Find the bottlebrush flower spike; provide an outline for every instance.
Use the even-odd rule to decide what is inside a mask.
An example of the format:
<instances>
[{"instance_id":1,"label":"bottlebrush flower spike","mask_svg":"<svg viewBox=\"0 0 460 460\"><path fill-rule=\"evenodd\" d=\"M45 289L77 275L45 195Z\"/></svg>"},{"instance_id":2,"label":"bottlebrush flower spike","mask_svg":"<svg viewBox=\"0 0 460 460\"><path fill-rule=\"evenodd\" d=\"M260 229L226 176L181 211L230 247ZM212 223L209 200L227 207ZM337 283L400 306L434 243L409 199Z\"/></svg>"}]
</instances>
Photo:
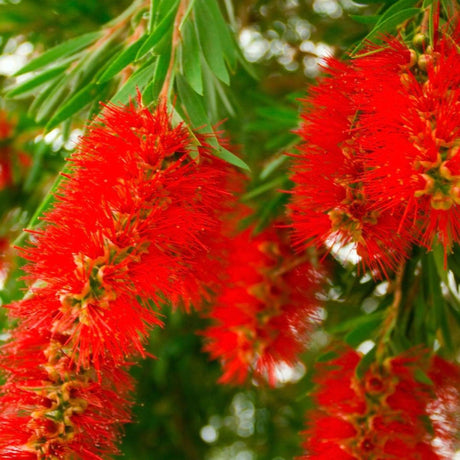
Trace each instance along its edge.
<instances>
[{"instance_id":1,"label":"bottlebrush flower spike","mask_svg":"<svg viewBox=\"0 0 460 460\"><path fill-rule=\"evenodd\" d=\"M224 243L224 251L227 257L226 277L221 291L208 315L214 324L202 333L206 339L205 350L209 352L212 358L219 359L223 367L223 374L219 382L242 384L252 371L257 378L268 378L269 384L273 385L277 382L276 371L277 367L282 364L294 365L298 359L298 354L304 350L308 339L308 334L316 318L319 301L314 297L321 284L322 275L303 256L291 254L285 231L270 229L253 238L251 228L227 239Z\"/></svg>"},{"instance_id":2,"label":"bottlebrush flower spike","mask_svg":"<svg viewBox=\"0 0 460 460\"><path fill-rule=\"evenodd\" d=\"M317 365L316 388L313 397L317 408L307 415L308 419L304 445L306 452L301 459L380 460L398 459L403 455L406 460L450 460L454 454L453 437L444 436L447 430L452 435L452 419L459 412L459 367L438 358L417 357L422 350L414 350L406 355L386 359L382 365L373 363L360 380L355 373L362 355L353 350L348 350L331 361ZM417 379L417 373L422 369L431 377L435 376L434 386ZM443 403L438 400L441 394L445 395Z\"/></svg>"},{"instance_id":3,"label":"bottlebrush flower spike","mask_svg":"<svg viewBox=\"0 0 460 460\"><path fill-rule=\"evenodd\" d=\"M400 228L401 214L376 208L374 198L370 198L366 184L361 180L365 168L359 139L363 135L360 118L362 92L366 92L362 83L363 75L355 69L354 62L342 63L334 59L328 59L327 75L305 101L305 110L302 115L303 121L298 133L303 140L292 166L292 179L295 185L291 193L290 208L296 244L300 246L325 246L339 249L352 244L361 258L363 267L372 269L374 276L387 275L388 270L394 270L405 257L411 237Z\"/></svg>"},{"instance_id":4,"label":"bottlebrush flower spike","mask_svg":"<svg viewBox=\"0 0 460 460\"><path fill-rule=\"evenodd\" d=\"M404 45L395 41L390 41L387 48L371 57L357 59L355 64L365 77L365 85L373 89L362 101L361 123L365 134L361 140L367 166L363 176L369 195L377 204L376 208L398 214L403 206L405 218L401 225L412 226L418 241L430 249L436 236L447 250L460 239L460 116L458 108L460 101L460 53L454 38L446 34L433 46L420 51L410 50Z\"/></svg>"},{"instance_id":5,"label":"bottlebrush flower spike","mask_svg":"<svg viewBox=\"0 0 460 460\"><path fill-rule=\"evenodd\" d=\"M98 459L115 452L120 425L129 419L129 393L131 382L125 371L128 359L144 353L144 343L149 327L161 323L151 306L165 299L181 299L186 306L207 291L195 274L207 277L206 282L212 283L216 274L197 269L198 265L207 266L208 250L202 239L221 229L217 217L220 204L229 198L222 186L228 173L226 164L212 157L204 139L196 162L187 153L193 147L191 135L183 125L172 127L165 106L161 104L153 114L144 107L131 104L125 107L108 106L100 119L93 123L70 160L73 169L58 190L55 207L46 216L44 230L32 232L36 241L23 254L29 261L27 268L30 292L23 300L9 307L11 315L20 322L10 341L2 348L0 360L6 376L0 399L0 457L24 459Z\"/></svg>"}]
</instances>

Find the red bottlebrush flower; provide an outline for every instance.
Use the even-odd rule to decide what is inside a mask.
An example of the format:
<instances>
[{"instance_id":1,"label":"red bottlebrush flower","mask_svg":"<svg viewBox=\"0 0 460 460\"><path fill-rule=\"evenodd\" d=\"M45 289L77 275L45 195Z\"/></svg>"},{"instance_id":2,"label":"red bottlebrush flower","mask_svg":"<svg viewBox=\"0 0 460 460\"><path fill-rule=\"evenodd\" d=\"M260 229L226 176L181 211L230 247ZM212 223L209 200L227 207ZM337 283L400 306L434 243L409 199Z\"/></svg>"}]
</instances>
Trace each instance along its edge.
<instances>
[{"instance_id":1,"label":"red bottlebrush flower","mask_svg":"<svg viewBox=\"0 0 460 460\"><path fill-rule=\"evenodd\" d=\"M443 436L446 426L445 419L458 412L460 402L458 388L460 374L458 367L447 363L439 357L432 358L428 363L427 357L417 358L416 353L422 350L415 350L410 354L386 359L383 364L372 364L361 380L356 376L356 368L360 361L360 355L352 349L331 361L318 365L315 380L317 387L313 395L317 408L309 414L308 427L304 434L306 438L304 445L306 453L301 459L326 459L326 455L334 454L338 458L354 460L387 460L401 458L401 453L407 460L446 460L453 457L452 441ZM440 392L449 395L450 406L444 403L444 418L439 417L434 409L440 405L438 397ZM417 371L421 373L420 366L430 375L434 375L438 378L434 385L417 380Z\"/></svg>"},{"instance_id":2,"label":"red bottlebrush flower","mask_svg":"<svg viewBox=\"0 0 460 460\"><path fill-rule=\"evenodd\" d=\"M223 188L228 172L226 164L212 157L205 141L198 148L199 157L195 162L188 154L194 145L192 137L183 125L172 127L165 106L159 106L154 113L132 104L126 107L107 106L102 117L91 125L70 160L72 170L58 190L56 204L46 216L44 230L34 232L34 245L25 250L30 291L25 298L9 307L12 316L20 321L10 340L2 349L1 363L7 380L0 393L0 458L50 459L67 458L98 459L115 452L120 425L129 419L129 393L131 382L126 373L127 359L144 353L144 343L149 327L161 323L151 306L165 300L183 302L186 306L206 293L206 283L217 282L216 274L198 267L208 267L208 249L203 241L219 230L218 211L229 195Z\"/></svg>"},{"instance_id":3,"label":"red bottlebrush flower","mask_svg":"<svg viewBox=\"0 0 460 460\"><path fill-rule=\"evenodd\" d=\"M351 244L355 246L364 268L371 268L376 276L396 268L404 258L410 241L409 235L399 230L401 214L378 209L361 178L366 166L362 158L362 149L359 142L362 135L360 118L361 96L364 91L362 83L363 76L357 71L354 62L345 64L331 58L328 62L328 74L305 101L305 110L302 115L303 123L298 132L303 141L292 167L292 179L295 185L292 191L290 207L296 245L313 245L340 248Z\"/></svg>"},{"instance_id":4,"label":"red bottlebrush flower","mask_svg":"<svg viewBox=\"0 0 460 460\"><path fill-rule=\"evenodd\" d=\"M215 323L203 333L207 341L205 348L213 358L221 361L224 371L220 382L242 384L252 370L256 377L266 377L273 386L277 380L275 370L281 364L293 365L297 362L299 353L304 350L308 333L316 316L318 305L315 294L320 285L320 275L303 256L296 256L291 253L282 231L269 229L254 238L250 229L224 240L224 245L227 258L226 278L209 316Z\"/></svg>"},{"instance_id":5,"label":"red bottlebrush flower","mask_svg":"<svg viewBox=\"0 0 460 460\"><path fill-rule=\"evenodd\" d=\"M364 135L361 140L367 166L363 176L369 195L376 203L376 208L400 215L402 207L405 219L400 224L412 227L418 241L430 248L436 236L447 249L460 238L460 140L460 53L452 38L447 36L436 43L434 48L418 54L398 42L390 42L387 48L375 55L374 59L366 58L357 59L355 65L365 77L365 85L373 89L362 101L362 113L361 122Z\"/></svg>"}]
</instances>

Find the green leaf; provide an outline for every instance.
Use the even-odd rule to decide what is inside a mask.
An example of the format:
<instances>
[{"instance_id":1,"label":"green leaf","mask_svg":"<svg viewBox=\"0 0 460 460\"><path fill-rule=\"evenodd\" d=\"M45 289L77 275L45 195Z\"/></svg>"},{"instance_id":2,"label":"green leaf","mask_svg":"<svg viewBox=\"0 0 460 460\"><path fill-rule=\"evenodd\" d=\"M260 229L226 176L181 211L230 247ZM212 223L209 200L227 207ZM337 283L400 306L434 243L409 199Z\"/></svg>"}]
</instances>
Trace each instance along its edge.
<instances>
[{"instance_id":1,"label":"green leaf","mask_svg":"<svg viewBox=\"0 0 460 460\"><path fill-rule=\"evenodd\" d=\"M49 115L56 107L61 101L65 99L65 95L67 90L67 84L69 80L69 76L65 75L56 85L52 91L48 93L42 102L39 107L37 105L37 112L34 119L38 122L41 122L49 117Z\"/></svg>"},{"instance_id":2,"label":"green leaf","mask_svg":"<svg viewBox=\"0 0 460 460\"><path fill-rule=\"evenodd\" d=\"M28 192L32 192L36 186L42 172L43 164L43 159L47 146L44 142L40 142L37 144L37 148L34 152L34 160L25 180L23 184L24 190Z\"/></svg>"},{"instance_id":3,"label":"green leaf","mask_svg":"<svg viewBox=\"0 0 460 460\"><path fill-rule=\"evenodd\" d=\"M182 45L181 62L184 76L191 88L199 94L203 96L203 85L201 65L200 49L197 34L192 22L189 21L184 24L182 31Z\"/></svg>"},{"instance_id":4,"label":"green leaf","mask_svg":"<svg viewBox=\"0 0 460 460\"><path fill-rule=\"evenodd\" d=\"M279 211L286 205L287 199L287 194L280 193L275 195L272 199L265 203L259 216L259 221L256 226L254 232L256 234L260 233L270 222L273 219L274 215L279 214Z\"/></svg>"},{"instance_id":5,"label":"green leaf","mask_svg":"<svg viewBox=\"0 0 460 460\"><path fill-rule=\"evenodd\" d=\"M67 41L54 47L31 61L19 70L15 75L16 76L32 71L36 70L48 64L53 63L86 47L92 43L101 36L101 32L99 31L82 35Z\"/></svg>"},{"instance_id":6,"label":"green leaf","mask_svg":"<svg viewBox=\"0 0 460 460\"><path fill-rule=\"evenodd\" d=\"M99 47L84 56L75 67L65 74L52 91L42 100L40 104L34 105L35 118L38 123L51 117L52 112L57 111L59 107L66 103L67 100L86 86L94 76L97 68L101 66L101 61L107 61L116 50L112 42L117 38L118 34L116 32Z\"/></svg>"},{"instance_id":7,"label":"green leaf","mask_svg":"<svg viewBox=\"0 0 460 460\"><path fill-rule=\"evenodd\" d=\"M459 306L458 302L454 302L457 304L455 306L450 303L449 302L450 312L451 314L455 321L456 321L457 325L460 325L460 315Z\"/></svg>"},{"instance_id":8,"label":"green leaf","mask_svg":"<svg viewBox=\"0 0 460 460\"><path fill-rule=\"evenodd\" d=\"M155 61L150 61L140 68L134 73L131 76L115 95L111 98L111 102L118 104L124 104L128 103L130 98L135 96L137 88L142 92L145 87L150 80L155 70Z\"/></svg>"},{"instance_id":9,"label":"green leaf","mask_svg":"<svg viewBox=\"0 0 460 460\"><path fill-rule=\"evenodd\" d=\"M436 269L439 277L447 286L448 282L447 256L444 248L440 243L434 245L432 253L435 264Z\"/></svg>"},{"instance_id":10,"label":"green leaf","mask_svg":"<svg viewBox=\"0 0 460 460\"><path fill-rule=\"evenodd\" d=\"M80 82L84 82L90 80L97 79L99 72L104 72L104 66L110 62L112 56L118 52L121 46L120 44L115 44L113 43L117 38L120 33L120 30L110 36L101 46L85 55L75 68L74 75L74 86L70 87L74 91L78 89L77 84Z\"/></svg>"},{"instance_id":11,"label":"green leaf","mask_svg":"<svg viewBox=\"0 0 460 460\"><path fill-rule=\"evenodd\" d=\"M6 92L5 97L12 98L22 95L40 86L58 76L63 73L67 66L68 65L62 65L62 66L50 68L37 75L18 85L12 89Z\"/></svg>"},{"instance_id":12,"label":"green leaf","mask_svg":"<svg viewBox=\"0 0 460 460\"><path fill-rule=\"evenodd\" d=\"M34 117L36 113L37 108L42 104L59 85L62 80L64 79L65 75L56 78L56 80L47 83L44 88L43 87L31 104L27 112L29 116Z\"/></svg>"},{"instance_id":13,"label":"green leaf","mask_svg":"<svg viewBox=\"0 0 460 460\"><path fill-rule=\"evenodd\" d=\"M354 329L371 322L371 323L376 321L381 322L384 315L384 311L377 311L370 314L362 316L356 316L348 320L335 324L327 329L328 333L334 334L348 332Z\"/></svg>"},{"instance_id":14,"label":"green leaf","mask_svg":"<svg viewBox=\"0 0 460 460\"><path fill-rule=\"evenodd\" d=\"M195 0L192 0L188 2L186 10L179 25L179 29L182 33L182 30L185 24L189 22L188 21L190 15L193 10L195 2Z\"/></svg>"},{"instance_id":15,"label":"green leaf","mask_svg":"<svg viewBox=\"0 0 460 460\"><path fill-rule=\"evenodd\" d=\"M242 169L250 171L250 169L248 165L240 158L239 157L223 147L219 145L215 151L214 152L215 156L229 163Z\"/></svg>"},{"instance_id":16,"label":"green leaf","mask_svg":"<svg viewBox=\"0 0 460 460\"><path fill-rule=\"evenodd\" d=\"M441 331L444 343L444 344L449 351L455 350L452 337L451 326L449 323L449 312L447 303L444 301L439 305L434 305L437 313L438 325Z\"/></svg>"},{"instance_id":17,"label":"green leaf","mask_svg":"<svg viewBox=\"0 0 460 460\"><path fill-rule=\"evenodd\" d=\"M173 0L170 6L169 12L163 18L159 24L155 27L153 31L148 37L141 47L136 56L136 60L140 59L148 53L173 26L175 15L176 17L177 7L179 3L179 0Z\"/></svg>"},{"instance_id":18,"label":"green leaf","mask_svg":"<svg viewBox=\"0 0 460 460\"><path fill-rule=\"evenodd\" d=\"M383 14L379 17L378 24L382 23L397 13L406 9L409 9L415 6L420 0L399 0L387 8Z\"/></svg>"},{"instance_id":19,"label":"green leaf","mask_svg":"<svg viewBox=\"0 0 460 460\"><path fill-rule=\"evenodd\" d=\"M362 357L356 368L355 373L358 379L362 379L372 363L375 361L376 354L377 348L375 345L371 350Z\"/></svg>"},{"instance_id":20,"label":"green leaf","mask_svg":"<svg viewBox=\"0 0 460 460\"><path fill-rule=\"evenodd\" d=\"M414 370L414 376L415 380L419 382L430 386L434 386L434 383L430 378L422 369L418 368Z\"/></svg>"},{"instance_id":21,"label":"green leaf","mask_svg":"<svg viewBox=\"0 0 460 460\"><path fill-rule=\"evenodd\" d=\"M98 83L102 83L108 81L116 75L126 67L133 62L139 49L143 44L146 39L145 35L138 40L130 45L114 58L98 79Z\"/></svg>"},{"instance_id":22,"label":"green leaf","mask_svg":"<svg viewBox=\"0 0 460 460\"><path fill-rule=\"evenodd\" d=\"M192 90L183 77L177 75L177 86L180 100L182 103L181 111L183 109L191 123L191 126L195 129L200 129L211 134L212 130L206 111L204 107L202 98L199 96ZM208 138L208 143L213 147L215 156L243 169L250 170L249 166L237 156L220 145L215 137ZM176 110L180 111L178 106Z\"/></svg>"},{"instance_id":23,"label":"green leaf","mask_svg":"<svg viewBox=\"0 0 460 460\"><path fill-rule=\"evenodd\" d=\"M421 10L418 8L406 8L408 9L401 10L383 20L378 22L377 24L365 38L364 41L373 39L379 35L383 35L394 30L398 25L420 13Z\"/></svg>"},{"instance_id":24,"label":"green leaf","mask_svg":"<svg viewBox=\"0 0 460 460\"><path fill-rule=\"evenodd\" d=\"M205 2L202 0L196 0L195 11L195 16L197 32L201 50L206 61L210 68L217 78L227 85L230 83L230 79L225 62L225 51L222 42L222 31L213 20L213 16L210 12L209 5L213 3L213 0L208 0Z\"/></svg>"},{"instance_id":25,"label":"green leaf","mask_svg":"<svg viewBox=\"0 0 460 460\"><path fill-rule=\"evenodd\" d=\"M320 355L316 358L316 362L320 362L319 363L332 361L334 359L338 357L338 352L335 350L330 350L332 351L328 351Z\"/></svg>"},{"instance_id":26,"label":"green leaf","mask_svg":"<svg viewBox=\"0 0 460 460\"><path fill-rule=\"evenodd\" d=\"M159 0L150 0L150 4L149 17L148 26L147 30L149 35L152 33L157 17L157 15Z\"/></svg>"},{"instance_id":27,"label":"green leaf","mask_svg":"<svg viewBox=\"0 0 460 460\"><path fill-rule=\"evenodd\" d=\"M261 171L260 174L259 179L264 180L272 174L272 172L276 171L287 159L287 155L283 154L275 157L268 161ZM298 142L296 139L296 143Z\"/></svg>"},{"instance_id":28,"label":"green leaf","mask_svg":"<svg viewBox=\"0 0 460 460\"><path fill-rule=\"evenodd\" d=\"M215 0L196 0L199 1L206 10L207 15L218 33L219 40L228 65L233 69L236 63L237 54L240 49L236 43L233 35L230 31L229 27L223 17L218 4Z\"/></svg>"},{"instance_id":29,"label":"green leaf","mask_svg":"<svg viewBox=\"0 0 460 460\"><path fill-rule=\"evenodd\" d=\"M101 89L97 84L91 83L83 88L78 92L59 108L47 124L45 129L50 130L82 109L98 96Z\"/></svg>"},{"instance_id":30,"label":"green leaf","mask_svg":"<svg viewBox=\"0 0 460 460\"><path fill-rule=\"evenodd\" d=\"M196 129L199 128L207 128L209 133L210 123L206 111L203 104L203 99L194 92L182 76L177 76L176 80L180 100L185 111L188 117L191 122L192 128Z\"/></svg>"},{"instance_id":31,"label":"green leaf","mask_svg":"<svg viewBox=\"0 0 460 460\"><path fill-rule=\"evenodd\" d=\"M354 0L354 2L359 4L362 5L378 4L383 3L389 3L394 0Z\"/></svg>"},{"instance_id":32,"label":"green leaf","mask_svg":"<svg viewBox=\"0 0 460 460\"><path fill-rule=\"evenodd\" d=\"M366 340L372 339L372 336L375 331L382 323L382 314L376 315L369 315L365 317L366 321L363 321L352 330L345 335L344 339L346 343L353 347L357 347L360 344Z\"/></svg>"},{"instance_id":33,"label":"green leaf","mask_svg":"<svg viewBox=\"0 0 460 460\"><path fill-rule=\"evenodd\" d=\"M221 102L222 102L222 105L231 117L233 118L237 117L235 112L232 104L228 97L227 92L227 88L222 85L221 82L215 79L214 83L215 89L216 90Z\"/></svg>"},{"instance_id":34,"label":"green leaf","mask_svg":"<svg viewBox=\"0 0 460 460\"><path fill-rule=\"evenodd\" d=\"M40 223L40 219L46 211L50 209L55 200L55 195L61 183L64 178L64 174L69 172L71 168L71 163L66 163L61 171L56 178L51 188L36 210L26 226L27 230L32 230ZM22 232L11 245L15 246L21 246L28 235L28 232Z\"/></svg>"},{"instance_id":35,"label":"green leaf","mask_svg":"<svg viewBox=\"0 0 460 460\"><path fill-rule=\"evenodd\" d=\"M265 182L248 191L248 192L241 197L242 201L250 200L268 191L272 190L281 186L285 181L285 177L279 176L269 182Z\"/></svg>"},{"instance_id":36,"label":"green leaf","mask_svg":"<svg viewBox=\"0 0 460 460\"><path fill-rule=\"evenodd\" d=\"M428 254L425 259L425 262L422 268L425 270L425 274L428 279L428 285L430 296L432 301L431 306L433 310L437 326L441 332L444 344L449 350L453 349L452 337L447 317L448 317L448 310L447 305L441 290L440 281L435 259L433 254Z\"/></svg>"},{"instance_id":37,"label":"green leaf","mask_svg":"<svg viewBox=\"0 0 460 460\"><path fill-rule=\"evenodd\" d=\"M142 92L142 98L145 105L148 105L153 102L157 100L165 79L169 65L170 59L170 53L159 55L156 61L155 68L152 78L145 88Z\"/></svg>"},{"instance_id":38,"label":"green leaf","mask_svg":"<svg viewBox=\"0 0 460 460\"><path fill-rule=\"evenodd\" d=\"M367 24L373 25L377 23L380 17L381 16L375 15L369 16L368 14L367 16L361 15L356 15L350 14L349 17L355 21L361 24L364 24L369 25Z\"/></svg>"}]
</instances>

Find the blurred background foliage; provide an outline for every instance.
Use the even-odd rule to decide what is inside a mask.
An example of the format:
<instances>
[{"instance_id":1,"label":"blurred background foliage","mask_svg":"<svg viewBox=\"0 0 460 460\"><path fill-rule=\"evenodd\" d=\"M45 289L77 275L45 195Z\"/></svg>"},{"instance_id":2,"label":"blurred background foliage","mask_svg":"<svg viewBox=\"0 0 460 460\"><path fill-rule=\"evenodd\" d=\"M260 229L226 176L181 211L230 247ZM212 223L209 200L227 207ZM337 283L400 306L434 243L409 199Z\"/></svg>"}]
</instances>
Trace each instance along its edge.
<instances>
[{"instance_id":1,"label":"blurred background foliage","mask_svg":"<svg viewBox=\"0 0 460 460\"><path fill-rule=\"evenodd\" d=\"M327 297L329 317L324 313L325 324L313 334L309 350L297 368L280 370L280 384L274 390L255 382L240 388L216 384L220 374L219 365L201 352L202 342L197 332L205 327L202 318L165 308L165 328L153 330L148 350L158 359L145 359L132 369L138 383L135 396L134 423L127 426L122 448L124 458L143 460L287 460L301 454L299 433L303 427L305 411L310 402L305 395L311 387L310 372L312 364L330 340L330 332L356 346L365 343L382 319L384 285L360 276L345 262L335 271ZM276 191L290 187L285 173L286 159L284 152L293 150L297 139L291 132L298 124L299 99L320 73L320 65L325 56L343 54L369 31L369 27L355 21L350 15L371 15L378 9L376 4L365 6L346 0L221 0L220 6L257 78L239 66L233 77L229 97L239 116L229 117L224 127L235 147L251 167L251 181L244 199L254 206L260 228L281 213L286 196ZM47 120L37 121L29 115L31 98L8 99L1 97L0 108L7 115L10 131L0 139L0 246L4 249L1 256L1 303L6 304L22 295L23 283L18 282L22 261L9 246L10 242L24 243L20 232L40 210L40 204L56 179L85 124L84 117L74 120L72 126L44 130ZM15 80L12 75L35 55L67 39L96 30L130 5L132 1L84 0L63 1L51 0L0 0L0 87L7 90Z\"/></svg>"}]
</instances>

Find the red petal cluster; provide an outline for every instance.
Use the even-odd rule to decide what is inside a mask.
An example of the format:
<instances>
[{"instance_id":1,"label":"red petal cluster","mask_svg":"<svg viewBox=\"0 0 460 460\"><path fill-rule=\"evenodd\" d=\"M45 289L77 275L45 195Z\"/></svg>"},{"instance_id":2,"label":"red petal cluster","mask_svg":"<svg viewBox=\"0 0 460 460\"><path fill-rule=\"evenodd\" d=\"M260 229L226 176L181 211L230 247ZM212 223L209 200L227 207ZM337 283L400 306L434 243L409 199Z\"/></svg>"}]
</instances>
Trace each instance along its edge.
<instances>
[{"instance_id":1,"label":"red petal cluster","mask_svg":"<svg viewBox=\"0 0 460 460\"><path fill-rule=\"evenodd\" d=\"M70 160L72 170L58 190L55 207L46 215L44 230L33 233L34 245L23 252L30 262L27 267L30 291L23 300L10 306L11 315L20 321L10 342L3 347L1 361L7 377L0 396L0 458L54 459L67 458L99 459L106 454L115 452L120 423L129 420L129 393L131 382L125 371L127 358L144 354L144 343L149 327L161 323L153 307L166 300L180 301L187 306L207 293L206 285L218 282L204 242L220 229L217 210L229 195L222 188L228 173L227 165L211 156L205 142L198 148L199 159L193 162L188 154L196 145L183 125L172 127L165 107L160 105L154 113L132 104L126 107L106 106L102 118L93 123Z\"/></svg>"},{"instance_id":2,"label":"red petal cluster","mask_svg":"<svg viewBox=\"0 0 460 460\"><path fill-rule=\"evenodd\" d=\"M421 359L427 361L421 366L433 381L433 385L417 380L417 372L422 373L418 349L411 354L386 359L382 365L373 363L360 380L355 373L362 357L355 350L349 350L330 361L318 365L315 380L317 388L312 396L317 407L308 417L308 427L304 434L306 438L304 445L306 452L302 459L381 460L400 459L402 454L406 460L447 460L452 458L454 450L452 433L458 428L455 418L460 404L459 390L460 378L460 369L438 357Z\"/></svg>"},{"instance_id":3,"label":"red petal cluster","mask_svg":"<svg viewBox=\"0 0 460 460\"><path fill-rule=\"evenodd\" d=\"M430 247L437 236L446 248L460 239L460 158L458 154L460 143L460 78L460 53L451 36L439 40L434 48L418 54L401 43L392 40L385 47L344 63L331 58L328 63L327 75L306 100L302 127L297 131L304 141L292 167L294 187L290 206L297 243L301 245L325 245L329 247L354 244L364 267L385 275L407 257L410 244L414 242Z\"/></svg>"},{"instance_id":4,"label":"red petal cluster","mask_svg":"<svg viewBox=\"0 0 460 460\"><path fill-rule=\"evenodd\" d=\"M221 361L224 371L220 382L242 384L252 371L255 377L268 378L269 384L273 385L277 382L276 369L281 364L294 365L298 359L298 354L304 350L311 327L316 318L319 301L314 297L320 286L322 276L304 256L293 255L288 245L286 232L280 229L269 229L254 237L251 228L230 238L224 242L227 260L226 277L223 287L208 316L215 323L203 333L207 340L205 348L213 358Z\"/></svg>"},{"instance_id":5,"label":"red petal cluster","mask_svg":"<svg viewBox=\"0 0 460 460\"><path fill-rule=\"evenodd\" d=\"M411 225L416 238L422 244L430 248L436 236L447 249L460 238L460 136L460 52L452 38L448 37L438 42L434 49L415 57L414 52L401 66L401 55L409 53L396 44L392 44L371 63L369 57L358 64L366 79L365 84L374 90L363 101L361 122L364 135L361 140L362 150L366 153L366 170L363 176L369 194L378 204L378 208L393 213L403 213L405 218L401 225Z\"/></svg>"}]
</instances>

